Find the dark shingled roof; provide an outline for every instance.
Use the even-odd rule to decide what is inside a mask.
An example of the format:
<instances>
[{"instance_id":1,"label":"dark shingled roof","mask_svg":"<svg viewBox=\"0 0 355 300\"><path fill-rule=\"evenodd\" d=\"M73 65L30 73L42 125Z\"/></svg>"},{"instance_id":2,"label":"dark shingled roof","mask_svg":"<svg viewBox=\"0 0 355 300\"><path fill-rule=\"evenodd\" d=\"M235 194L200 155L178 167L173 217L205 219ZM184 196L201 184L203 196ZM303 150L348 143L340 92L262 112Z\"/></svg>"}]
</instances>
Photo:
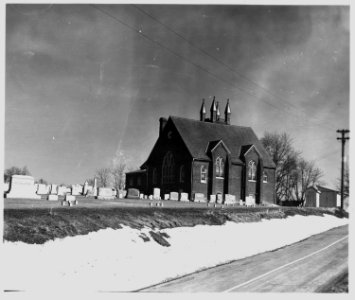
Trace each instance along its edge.
<instances>
[{"instance_id":1,"label":"dark shingled roof","mask_svg":"<svg viewBox=\"0 0 355 300\"><path fill-rule=\"evenodd\" d=\"M339 193L341 192L333 189L328 188L318 185L317 184L317 189L321 192L335 192Z\"/></svg>"},{"instance_id":2,"label":"dark shingled roof","mask_svg":"<svg viewBox=\"0 0 355 300\"><path fill-rule=\"evenodd\" d=\"M178 117L172 116L170 118L180 134L192 156L197 159L203 159L208 160L210 159L206 153L206 148L209 142L222 140L231 152L232 162L241 163L240 157L242 148L244 146L249 146L243 148L244 151L252 145L254 145L261 155L263 160L263 164L265 167L276 168L274 163L251 128L232 125L228 125L217 123L213 123L200 121Z\"/></svg>"}]
</instances>

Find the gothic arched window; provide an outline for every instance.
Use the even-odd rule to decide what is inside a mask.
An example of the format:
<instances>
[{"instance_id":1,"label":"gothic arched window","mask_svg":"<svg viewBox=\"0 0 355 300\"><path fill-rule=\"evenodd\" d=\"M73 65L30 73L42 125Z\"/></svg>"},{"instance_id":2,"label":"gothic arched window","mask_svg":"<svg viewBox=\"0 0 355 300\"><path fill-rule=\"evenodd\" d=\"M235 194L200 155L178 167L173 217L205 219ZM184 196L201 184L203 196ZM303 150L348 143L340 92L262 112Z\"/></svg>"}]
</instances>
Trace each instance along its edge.
<instances>
[{"instance_id":1,"label":"gothic arched window","mask_svg":"<svg viewBox=\"0 0 355 300\"><path fill-rule=\"evenodd\" d=\"M251 160L250 162L249 160L248 169L248 180L250 180L255 181L256 179L256 165L255 161Z\"/></svg>"},{"instance_id":2,"label":"gothic arched window","mask_svg":"<svg viewBox=\"0 0 355 300\"><path fill-rule=\"evenodd\" d=\"M170 151L168 152L167 152L163 160L162 171L163 183L171 183L173 182L175 178L174 174L175 168L174 159L173 155L171 151Z\"/></svg>"},{"instance_id":3,"label":"gothic arched window","mask_svg":"<svg viewBox=\"0 0 355 300\"><path fill-rule=\"evenodd\" d=\"M224 175L224 163L223 158L219 157L217 157L216 160L215 164L216 172L216 177L223 177Z\"/></svg>"}]
</instances>

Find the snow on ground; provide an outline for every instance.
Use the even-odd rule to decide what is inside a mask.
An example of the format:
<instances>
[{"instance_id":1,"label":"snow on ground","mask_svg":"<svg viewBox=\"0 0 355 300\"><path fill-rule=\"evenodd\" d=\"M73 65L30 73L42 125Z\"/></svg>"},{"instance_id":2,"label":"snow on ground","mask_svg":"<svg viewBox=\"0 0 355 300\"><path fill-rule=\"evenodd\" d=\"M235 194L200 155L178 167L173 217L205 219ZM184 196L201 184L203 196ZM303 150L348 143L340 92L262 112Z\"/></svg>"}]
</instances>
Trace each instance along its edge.
<instances>
[{"instance_id":1,"label":"snow on ground","mask_svg":"<svg viewBox=\"0 0 355 300\"><path fill-rule=\"evenodd\" d=\"M170 248L161 246L152 239L148 242L144 242L139 236L143 232L148 236L151 229L147 228L139 230L126 227L117 230L109 229L102 230L83 236L69 237L48 242L42 245L32 245L21 242L4 242L2 254L4 261L4 289L12 289L32 291L41 290L74 290L97 291L101 290L130 291L160 282L166 279L189 273L205 267L209 267L229 261L242 258L281 247L301 240L310 236L348 223L348 219L341 219L330 215L318 216L301 216L297 215L286 219L263 220L255 223L238 223L228 222L224 225L200 225L193 227L183 227L161 230L169 235Z\"/></svg>"}]
</instances>

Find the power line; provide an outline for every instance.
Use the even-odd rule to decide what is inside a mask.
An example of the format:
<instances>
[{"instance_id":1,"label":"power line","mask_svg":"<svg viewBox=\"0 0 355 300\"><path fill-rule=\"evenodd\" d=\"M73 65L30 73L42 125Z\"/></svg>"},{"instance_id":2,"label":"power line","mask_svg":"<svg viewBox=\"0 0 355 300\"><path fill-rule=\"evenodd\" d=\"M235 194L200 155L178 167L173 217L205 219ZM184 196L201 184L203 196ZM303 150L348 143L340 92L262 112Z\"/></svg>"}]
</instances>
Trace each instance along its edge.
<instances>
[{"instance_id":1,"label":"power line","mask_svg":"<svg viewBox=\"0 0 355 300\"><path fill-rule=\"evenodd\" d=\"M286 111L280 107L264 99L257 98L255 95L251 94L245 90L219 77L205 68L188 59L172 50L168 47L156 40L154 40L140 30L137 29L131 25L123 21L119 18L100 8L96 5L90 3L90 6L104 14L109 17L115 20L124 26L132 30L151 42L161 47L170 53L181 59L185 61L208 74L212 77L229 86L232 86L241 91L258 100L260 100L271 106L276 109L283 112L290 113ZM317 124L318 126L322 126L322 124ZM297 118L299 116L293 115ZM311 122L307 119L306 121Z\"/></svg>"},{"instance_id":2,"label":"power line","mask_svg":"<svg viewBox=\"0 0 355 300\"><path fill-rule=\"evenodd\" d=\"M152 15L148 12L137 5L133 4L130 5L142 13L155 21L169 31L173 33L184 41L193 48L197 50L223 66L233 73L237 75L247 81L253 84L261 89L273 97L281 101L281 103L289 105L292 109L299 110L296 106L289 102L283 99L276 95L268 89L264 87L258 83L247 77L231 67L223 61L212 55L206 51L198 47L182 35ZM323 124L315 123L317 126L321 126ZM334 129L329 127L328 127L330 129Z\"/></svg>"},{"instance_id":3,"label":"power line","mask_svg":"<svg viewBox=\"0 0 355 300\"><path fill-rule=\"evenodd\" d=\"M186 38L164 23L143 9L138 6L139 5L132 4L131 5L142 13L146 15L161 25L169 31L173 33L182 39L188 44L195 49L212 59L240 77L249 82L260 88L274 97L276 98L278 97L273 94L272 94L269 90L257 83L251 79L240 73L236 70L232 68L224 62L221 60L212 55L206 51L196 46ZM293 105L287 102L286 103L288 104L292 106L294 106Z\"/></svg>"},{"instance_id":4,"label":"power line","mask_svg":"<svg viewBox=\"0 0 355 300\"><path fill-rule=\"evenodd\" d=\"M232 86L241 91L258 100L261 100L255 96L249 93L245 90L223 79L222 79L207 69L195 63L181 55L172 50L156 40L151 39L150 37L142 32L142 30L139 30L134 27L123 21L117 17L100 8L93 4L89 5L98 10L102 13L106 15L115 20L126 27L140 34L141 36L155 44L163 48L172 54L185 61L199 69L200 69L216 79L228 85L228 86ZM272 106L277 109L279 109L279 107L267 101L263 100L266 103Z\"/></svg>"}]
</instances>

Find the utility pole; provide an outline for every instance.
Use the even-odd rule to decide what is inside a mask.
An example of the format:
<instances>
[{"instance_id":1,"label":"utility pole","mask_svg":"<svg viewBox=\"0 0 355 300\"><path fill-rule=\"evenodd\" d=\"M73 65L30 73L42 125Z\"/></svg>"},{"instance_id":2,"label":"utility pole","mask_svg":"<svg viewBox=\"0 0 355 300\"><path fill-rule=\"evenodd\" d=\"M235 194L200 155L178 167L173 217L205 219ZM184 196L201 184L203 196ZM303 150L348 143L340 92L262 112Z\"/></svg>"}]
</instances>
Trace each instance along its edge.
<instances>
[{"instance_id":1,"label":"utility pole","mask_svg":"<svg viewBox=\"0 0 355 300\"><path fill-rule=\"evenodd\" d=\"M343 209L344 195L344 152L345 144L346 140L349 140L349 137L344 136L351 131L344 129L341 130L336 130L338 131L336 132L341 134L341 137L337 137L337 140L341 140L342 144L341 163L341 209Z\"/></svg>"}]
</instances>

